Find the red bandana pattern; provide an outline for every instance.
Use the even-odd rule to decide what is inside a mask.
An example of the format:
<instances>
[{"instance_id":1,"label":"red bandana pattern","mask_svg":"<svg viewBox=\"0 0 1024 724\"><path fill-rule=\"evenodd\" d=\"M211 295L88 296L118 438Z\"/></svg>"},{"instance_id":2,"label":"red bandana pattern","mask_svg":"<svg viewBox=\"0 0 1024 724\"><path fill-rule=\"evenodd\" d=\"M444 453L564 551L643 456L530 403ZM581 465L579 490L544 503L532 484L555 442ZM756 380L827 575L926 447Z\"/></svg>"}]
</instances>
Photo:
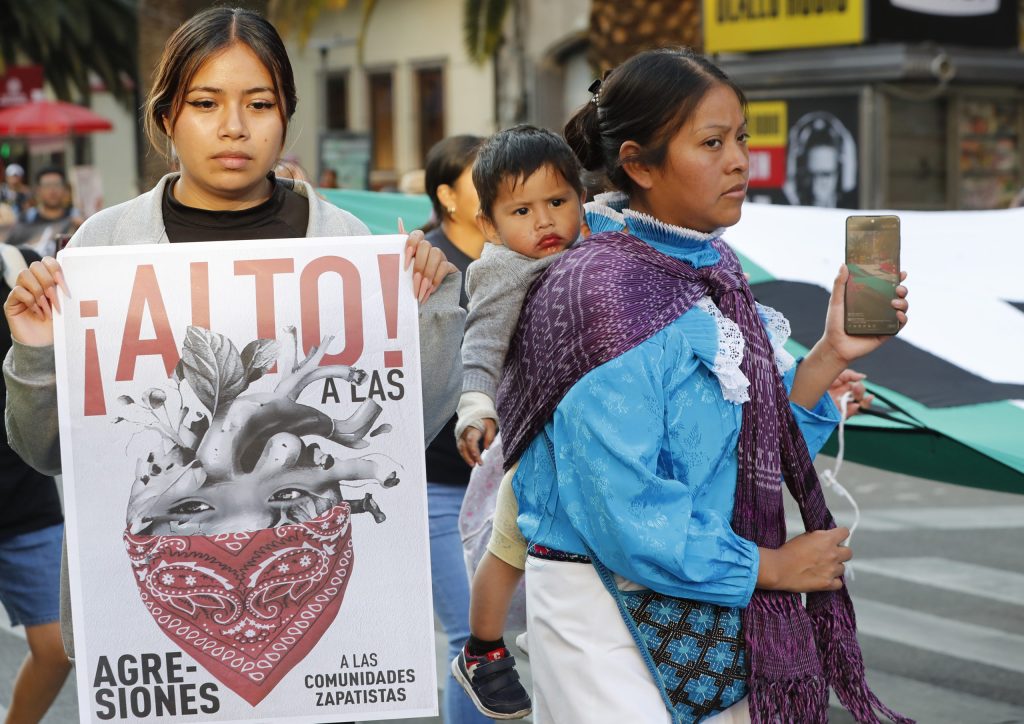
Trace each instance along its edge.
<instances>
[{"instance_id":1,"label":"red bandana pattern","mask_svg":"<svg viewBox=\"0 0 1024 724\"><path fill-rule=\"evenodd\" d=\"M211 536L133 535L126 530L123 537L143 602L164 634L224 684L255 707L274 688L281 678L308 654L335 619L351 576L353 557L349 505L344 502L308 522L255 531Z\"/></svg>"}]
</instances>

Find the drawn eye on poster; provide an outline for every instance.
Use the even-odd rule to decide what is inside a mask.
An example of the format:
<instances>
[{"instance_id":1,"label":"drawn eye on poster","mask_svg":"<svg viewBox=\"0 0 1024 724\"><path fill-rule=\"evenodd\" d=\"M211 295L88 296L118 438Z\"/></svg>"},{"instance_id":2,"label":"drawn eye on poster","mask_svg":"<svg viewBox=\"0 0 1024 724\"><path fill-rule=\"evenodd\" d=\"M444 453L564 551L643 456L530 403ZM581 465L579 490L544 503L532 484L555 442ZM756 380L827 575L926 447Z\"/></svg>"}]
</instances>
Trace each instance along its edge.
<instances>
[{"instance_id":1,"label":"drawn eye on poster","mask_svg":"<svg viewBox=\"0 0 1024 724\"><path fill-rule=\"evenodd\" d=\"M313 722L429 716L437 714L433 621L430 591L417 312L408 271L400 270L405 237L363 237L72 249L61 256L72 295L55 325L59 406L80 713L83 721Z\"/></svg>"}]
</instances>

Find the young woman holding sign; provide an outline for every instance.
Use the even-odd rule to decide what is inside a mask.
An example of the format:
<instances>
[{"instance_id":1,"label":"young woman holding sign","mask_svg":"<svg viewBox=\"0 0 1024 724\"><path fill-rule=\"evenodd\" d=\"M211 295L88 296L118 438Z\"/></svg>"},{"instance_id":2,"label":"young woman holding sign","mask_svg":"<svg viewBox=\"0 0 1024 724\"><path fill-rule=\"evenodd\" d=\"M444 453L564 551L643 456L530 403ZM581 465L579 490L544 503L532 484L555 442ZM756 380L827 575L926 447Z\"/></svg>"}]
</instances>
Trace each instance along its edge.
<instances>
[{"instance_id":1,"label":"young woman holding sign","mask_svg":"<svg viewBox=\"0 0 1024 724\"><path fill-rule=\"evenodd\" d=\"M166 175L150 192L91 217L76 233L69 246L98 246L240 239L369 235L369 229L360 220L320 199L308 183L277 180L272 171L283 150L288 124L297 104L292 69L283 42L271 24L251 11L218 7L199 13L180 27L168 41L147 100L145 124L150 141L164 154L172 148L181 172ZM51 307L57 306L56 285L65 285L58 261L47 257L21 274L4 307L13 337L13 348L3 364L8 391L6 412L11 445L33 467L52 474L60 471ZM414 231L406 245L406 265L413 264L414 290L420 302L420 331L425 435L428 443L453 414L459 391L459 347L465 314L459 306L459 277L444 255ZM61 609L65 647L73 656L67 583L63 578Z\"/></svg>"}]
</instances>

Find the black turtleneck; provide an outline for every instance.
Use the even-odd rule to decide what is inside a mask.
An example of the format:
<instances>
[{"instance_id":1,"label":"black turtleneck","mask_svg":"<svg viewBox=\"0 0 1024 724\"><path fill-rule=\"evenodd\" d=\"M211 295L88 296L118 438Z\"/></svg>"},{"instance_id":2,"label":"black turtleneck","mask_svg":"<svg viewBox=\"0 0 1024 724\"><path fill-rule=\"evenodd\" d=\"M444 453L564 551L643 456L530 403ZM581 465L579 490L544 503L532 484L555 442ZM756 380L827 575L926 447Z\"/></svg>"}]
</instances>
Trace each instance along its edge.
<instances>
[{"instance_id":1,"label":"black turtleneck","mask_svg":"<svg viewBox=\"0 0 1024 724\"><path fill-rule=\"evenodd\" d=\"M278 180L272 174L270 178L274 185L274 191L268 199L259 205L239 211L217 211L193 208L180 203L172 193L172 183L166 186L162 204L162 210L165 228L170 242L221 241L243 239L264 239L305 237L308 225L309 209L309 200L292 190L292 181Z\"/></svg>"}]
</instances>

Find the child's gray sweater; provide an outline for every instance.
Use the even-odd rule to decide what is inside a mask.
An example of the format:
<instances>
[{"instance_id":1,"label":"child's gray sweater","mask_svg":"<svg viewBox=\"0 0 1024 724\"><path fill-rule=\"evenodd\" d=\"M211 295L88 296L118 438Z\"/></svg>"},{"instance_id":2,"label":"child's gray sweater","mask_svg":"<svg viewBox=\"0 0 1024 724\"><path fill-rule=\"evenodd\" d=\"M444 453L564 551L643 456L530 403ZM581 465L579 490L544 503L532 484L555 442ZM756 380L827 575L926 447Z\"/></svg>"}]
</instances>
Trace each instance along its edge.
<instances>
[{"instance_id":1,"label":"child's gray sweater","mask_svg":"<svg viewBox=\"0 0 1024 724\"><path fill-rule=\"evenodd\" d=\"M463 392L480 392L495 400L508 349L517 325L526 295L533 283L559 255L555 254L537 259L520 254L502 245L487 243L479 259L468 266L466 278L466 288L469 299L469 311L462 348L463 370Z\"/></svg>"}]
</instances>

